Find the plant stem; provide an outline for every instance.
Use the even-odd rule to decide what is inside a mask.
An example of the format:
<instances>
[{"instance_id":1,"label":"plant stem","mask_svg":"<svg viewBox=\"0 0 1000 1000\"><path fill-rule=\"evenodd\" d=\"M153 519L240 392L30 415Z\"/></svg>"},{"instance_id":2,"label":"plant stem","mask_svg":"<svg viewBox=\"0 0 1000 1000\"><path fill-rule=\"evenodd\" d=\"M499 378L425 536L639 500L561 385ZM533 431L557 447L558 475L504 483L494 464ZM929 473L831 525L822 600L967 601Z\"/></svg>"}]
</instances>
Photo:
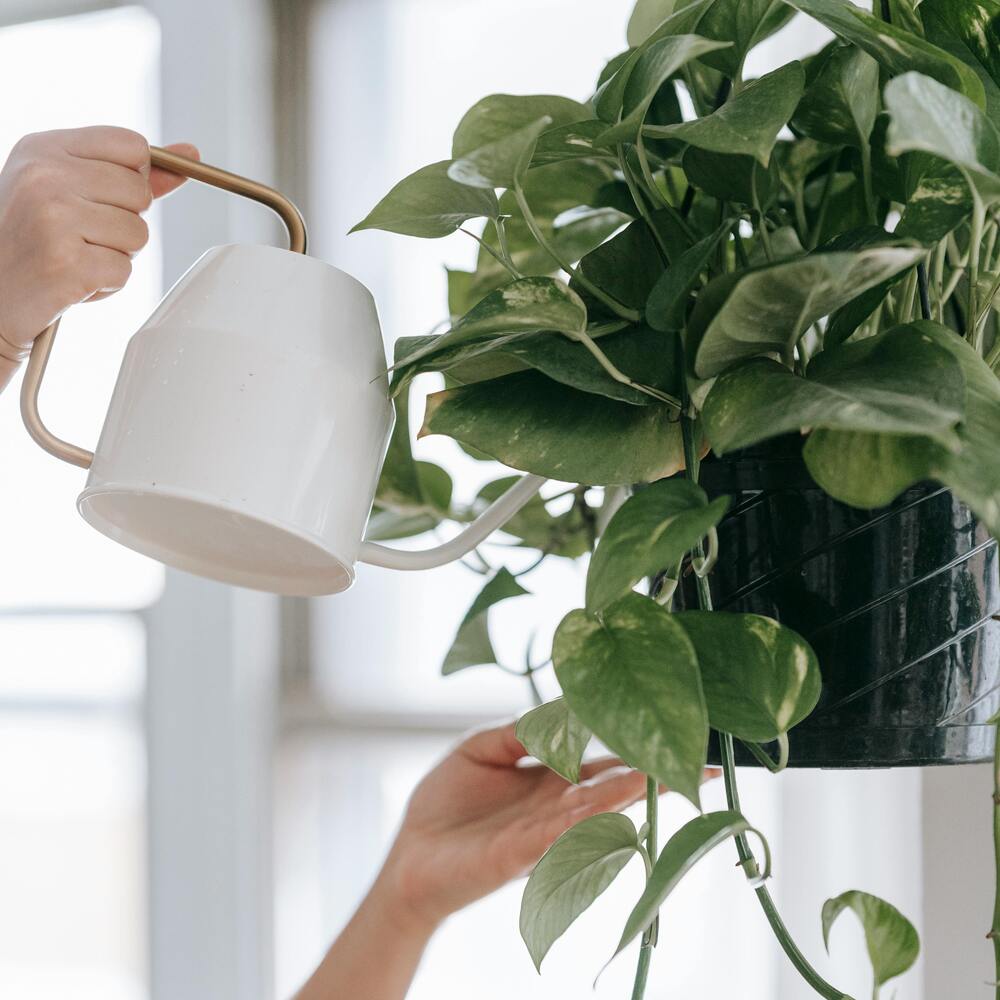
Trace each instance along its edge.
<instances>
[{"instance_id":1,"label":"plant stem","mask_svg":"<svg viewBox=\"0 0 1000 1000\"><path fill-rule=\"evenodd\" d=\"M824 223L834 180L836 175L839 157L835 155L831 160L831 164L824 182L824 186L821 195L820 203L812 234L809 238L807 249L813 250L818 244Z\"/></svg>"},{"instance_id":2,"label":"plant stem","mask_svg":"<svg viewBox=\"0 0 1000 1000\"><path fill-rule=\"evenodd\" d=\"M624 147L619 145L617 149L619 163L626 183L636 207L655 241L661 258L661 262L665 267L669 260L669 254L665 243L653 221L647 205L627 163Z\"/></svg>"},{"instance_id":3,"label":"plant stem","mask_svg":"<svg viewBox=\"0 0 1000 1000\"><path fill-rule=\"evenodd\" d=\"M932 312L929 294L928 276L926 262L922 261L917 265L917 274L918 286L921 310L921 315L924 320L930 320L932 316Z\"/></svg>"},{"instance_id":4,"label":"plant stem","mask_svg":"<svg viewBox=\"0 0 1000 1000\"><path fill-rule=\"evenodd\" d=\"M861 149L862 176L865 204L869 222L873 225L877 224L877 215L872 182L871 148L867 143L863 143Z\"/></svg>"},{"instance_id":5,"label":"plant stem","mask_svg":"<svg viewBox=\"0 0 1000 1000\"><path fill-rule=\"evenodd\" d=\"M524 670L524 675L528 683L535 707L541 706L544 702L541 692L534 678L534 668Z\"/></svg>"},{"instance_id":6,"label":"plant stem","mask_svg":"<svg viewBox=\"0 0 1000 1000\"><path fill-rule=\"evenodd\" d=\"M552 247L542 233L520 186L516 185L513 189L515 198L527 226L533 237L539 245L552 259L560 267L596 298L617 315L630 322L638 322L641 318L641 313L624 305L606 293L587 278L580 270L575 268Z\"/></svg>"},{"instance_id":7,"label":"plant stem","mask_svg":"<svg viewBox=\"0 0 1000 1000\"><path fill-rule=\"evenodd\" d=\"M968 257L969 286L966 335L975 350L982 354L980 327L978 322L979 278L979 262L985 214L984 205L978 196L974 194Z\"/></svg>"},{"instance_id":8,"label":"plant stem","mask_svg":"<svg viewBox=\"0 0 1000 1000\"><path fill-rule=\"evenodd\" d=\"M847 995L828 984L811 966L797 947L783 921L766 886L757 884L755 891L760 904L780 946L793 965L810 987L826 1000L852 1000ZM729 810L740 811L739 795L736 779L733 738L729 733L719 732L722 766ZM697 482L699 461L695 439L694 420L683 414L681 419L687 476ZM735 837L738 857L748 879L754 880L760 877L759 867L745 835L741 834ZM699 605L702 610L712 611L712 600L709 578L696 577Z\"/></svg>"},{"instance_id":9,"label":"plant stem","mask_svg":"<svg viewBox=\"0 0 1000 1000\"><path fill-rule=\"evenodd\" d=\"M994 755L993 826L996 882L994 912L992 926L988 936L992 940L995 963L995 1000L1000 1000L1000 724L997 724L997 736Z\"/></svg>"},{"instance_id":10,"label":"plant stem","mask_svg":"<svg viewBox=\"0 0 1000 1000\"><path fill-rule=\"evenodd\" d=\"M524 277L513 265L505 253L499 252L488 244L485 240L473 232L460 226L460 231L473 238L480 246L484 250L501 264L511 275L516 281ZM500 228L497 229L499 239Z\"/></svg>"}]
</instances>

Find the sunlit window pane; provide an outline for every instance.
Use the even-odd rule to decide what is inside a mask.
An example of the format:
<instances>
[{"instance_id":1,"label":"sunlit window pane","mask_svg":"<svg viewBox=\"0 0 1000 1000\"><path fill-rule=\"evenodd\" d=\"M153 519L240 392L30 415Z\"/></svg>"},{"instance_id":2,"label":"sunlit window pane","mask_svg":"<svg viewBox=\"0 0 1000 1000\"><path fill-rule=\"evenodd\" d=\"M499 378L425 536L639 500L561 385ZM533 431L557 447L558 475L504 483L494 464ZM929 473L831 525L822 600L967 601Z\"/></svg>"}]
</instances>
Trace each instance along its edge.
<instances>
[{"instance_id":1,"label":"sunlit window pane","mask_svg":"<svg viewBox=\"0 0 1000 1000\"><path fill-rule=\"evenodd\" d=\"M155 599L162 586L162 567L107 540L84 523L74 508L86 474L43 453L29 440L18 415L17 380L0 397L0 523L8 527L3 540L0 606L143 606ZM124 126L157 137L159 28L153 16L137 6L93 14L0 28L0 90L6 95L0 123L0 160L5 160L12 145L25 133L100 123ZM92 449L97 440L126 341L154 307L160 291L160 251L154 222L151 243L135 261L133 276L126 290L104 301L72 309L64 321L42 395L43 414L55 434Z\"/></svg>"}]
</instances>

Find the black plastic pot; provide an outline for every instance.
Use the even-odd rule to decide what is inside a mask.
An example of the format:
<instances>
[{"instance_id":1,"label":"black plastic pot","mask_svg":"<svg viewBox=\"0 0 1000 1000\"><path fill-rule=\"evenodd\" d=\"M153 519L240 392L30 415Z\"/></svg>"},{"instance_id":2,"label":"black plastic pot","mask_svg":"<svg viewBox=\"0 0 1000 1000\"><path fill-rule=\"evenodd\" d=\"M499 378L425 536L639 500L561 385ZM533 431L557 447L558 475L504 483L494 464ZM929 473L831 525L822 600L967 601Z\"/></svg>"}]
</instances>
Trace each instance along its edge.
<instances>
[{"instance_id":1,"label":"black plastic pot","mask_svg":"<svg viewBox=\"0 0 1000 1000\"><path fill-rule=\"evenodd\" d=\"M791 732L791 767L861 768L981 762L992 757L995 729L986 723L1000 708L1000 583L997 544L967 506L936 484L912 487L887 508L865 512L834 501L815 485L802 462L798 436L703 462L700 481L710 496L730 494L734 502L719 529L720 558L710 578L716 608L771 616L806 636L817 653L823 677L822 697L814 713ZM680 589L680 605L696 607L695 587L689 577ZM737 742L739 763L754 762Z\"/></svg>"}]
</instances>

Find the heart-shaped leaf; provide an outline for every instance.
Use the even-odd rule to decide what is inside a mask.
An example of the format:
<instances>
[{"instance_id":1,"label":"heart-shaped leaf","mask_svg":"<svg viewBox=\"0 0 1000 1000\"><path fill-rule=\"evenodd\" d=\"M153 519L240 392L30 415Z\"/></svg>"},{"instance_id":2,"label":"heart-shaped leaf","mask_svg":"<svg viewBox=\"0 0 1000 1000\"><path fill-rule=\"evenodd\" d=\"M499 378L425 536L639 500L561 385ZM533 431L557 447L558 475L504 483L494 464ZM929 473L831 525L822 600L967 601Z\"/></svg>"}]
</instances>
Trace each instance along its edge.
<instances>
[{"instance_id":1,"label":"heart-shaped leaf","mask_svg":"<svg viewBox=\"0 0 1000 1000\"><path fill-rule=\"evenodd\" d=\"M595 551L588 570L586 588L586 610L592 614L600 612L628 593L638 581L663 569L675 569L683 557L720 521L728 506L729 497L720 497L710 502L702 489L688 479L670 479L650 484L628 499L610 520Z\"/></svg>"},{"instance_id":2,"label":"heart-shaped leaf","mask_svg":"<svg viewBox=\"0 0 1000 1000\"><path fill-rule=\"evenodd\" d=\"M989 204L1000 199L1000 133L982 111L968 98L931 78L911 71L890 81L885 88L885 100L890 119L887 137L887 149L893 156L916 151L929 153L951 162L960 169L984 203Z\"/></svg>"},{"instance_id":3,"label":"heart-shaped leaf","mask_svg":"<svg viewBox=\"0 0 1000 1000\"><path fill-rule=\"evenodd\" d=\"M785 433L813 428L825 428L929 435L953 450L959 445L954 428L964 414L965 378L955 357L926 334L910 326L902 326L859 342L822 351L810 365L805 379L770 359L755 359L718 377L702 408L706 433L716 453L721 454Z\"/></svg>"},{"instance_id":4,"label":"heart-shaped leaf","mask_svg":"<svg viewBox=\"0 0 1000 1000\"><path fill-rule=\"evenodd\" d=\"M656 403L646 406L634 406L565 387L537 372L525 372L432 394L428 399L422 435L441 433L473 447L510 466L558 480L599 485L612 485L657 480L673 474L684 466L680 426L671 407Z\"/></svg>"},{"instance_id":5,"label":"heart-shaped leaf","mask_svg":"<svg viewBox=\"0 0 1000 1000\"><path fill-rule=\"evenodd\" d=\"M878 247L856 252L818 253L717 278L702 292L688 328L698 346L693 369L700 379L716 375L738 360L771 352L787 357L809 326L873 286L916 263L923 255L923 249L902 247Z\"/></svg>"},{"instance_id":6,"label":"heart-shaped leaf","mask_svg":"<svg viewBox=\"0 0 1000 1000\"><path fill-rule=\"evenodd\" d=\"M643 307L654 285L662 273L662 267L654 238L645 220L636 220L619 233L587 254L580 262L580 269L590 281L623 304L639 309ZM592 315L605 307L593 300L587 291L572 280L570 286L578 291L591 310Z\"/></svg>"},{"instance_id":7,"label":"heart-shaped leaf","mask_svg":"<svg viewBox=\"0 0 1000 1000\"><path fill-rule=\"evenodd\" d=\"M913 70L929 75L945 85L965 94L981 107L985 105L983 86L975 72L954 56L901 27L886 22L868 11L860 9L848 0L784 0L789 4L823 24L837 35L871 55L893 76Z\"/></svg>"},{"instance_id":8,"label":"heart-shaped leaf","mask_svg":"<svg viewBox=\"0 0 1000 1000\"><path fill-rule=\"evenodd\" d=\"M703 858L715 848L731 838L752 829L740 813L732 811L719 811L698 816L684 825L669 839L658 857L641 896L628 918L613 958L619 954L652 923L663 903L684 877Z\"/></svg>"},{"instance_id":9,"label":"heart-shaped leaf","mask_svg":"<svg viewBox=\"0 0 1000 1000\"><path fill-rule=\"evenodd\" d=\"M664 608L649 599L632 593L605 610L600 620L580 610L570 612L559 625L553 643L553 663L569 708L614 752L630 765L656 778L698 805L701 779L707 753L708 721L695 652L684 630Z\"/></svg>"},{"instance_id":10,"label":"heart-shaped leaf","mask_svg":"<svg viewBox=\"0 0 1000 1000\"><path fill-rule=\"evenodd\" d=\"M780 0L715 0L698 23L698 32L707 38L733 42L732 48L707 54L701 61L731 79L740 75L747 54L753 46L781 28L795 14Z\"/></svg>"},{"instance_id":11,"label":"heart-shaped leaf","mask_svg":"<svg viewBox=\"0 0 1000 1000\"><path fill-rule=\"evenodd\" d=\"M802 95L805 77L800 63L792 62L750 83L710 115L679 124L643 127L643 134L652 138L668 138L677 139L706 150L728 154L753 156L766 169L779 131L790 119Z\"/></svg>"},{"instance_id":12,"label":"heart-shaped leaf","mask_svg":"<svg viewBox=\"0 0 1000 1000\"><path fill-rule=\"evenodd\" d=\"M921 175L909 197L901 218L894 232L900 239L915 239L925 246L933 246L968 219L972 209L972 196L964 177L956 167L942 160L934 159L932 165Z\"/></svg>"},{"instance_id":13,"label":"heart-shaped leaf","mask_svg":"<svg viewBox=\"0 0 1000 1000\"><path fill-rule=\"evenodd\" d=\"M581 762L591 737L590 731L571 711L563 698L559 698L531 710L521 717L515 726L515 735L529 753L558 774L573 783L579 782Z\"/></svg>"},{"instance_id":14,"label":"heart-shaped leaf","mask_svg":"<svg viewBox=\"0 0 1000 1000\"><path fill-rule=\"evenodd\" d=\"M431 238L443 237L456 231L463 222L479 217L496 218L500 211L494 191L477 190L458 183L449 176L450 161L442 161L424 167L400 181L351 232L369 229L376 229L418 237Z\"/></svg>"},{"instance_id":15,"label":"heart-shaped leaf","mask_svg":"<svg viewBox=\"0 0 1000 1000\"><path fill-rule=\"evenodd\" d=\"M745 740L766 743L783 735L800 722L815 708L820 694L821 680L817 659L809 644L797 633L764 616L723 612L684 611L674 615L696 650L711 727Z\"/></svg>"},{"instance_id":16,"label":"heart-shaped leaf","mask_svg":"<svg viewBox=\"0 0 1000 1000\"><path fill-rule=\"evenodd\" d=\"M559 127L590 118L592 114L587 106L565 97L554 95L521 95L493 94L482 99L466 112L455 131L452 146L452 158L458 160L483 147L502 140L507 136L546 117L550 120L550 127Z\"/></svg>"},{"instance_id":17,"label":"heart-shaped leaf","mask_svg":"<svg viewBox=\"0 0 1000 1000\"><path fill-rule=\"evenodd\" d=\"M864 51L853 46L838 45L832 48L818 73L807 89L792 121L794 127L802 133L826 143L866 147L878 114L879 64Z\"/></svg>"},{"instance_id":18,"label":"heart-shaped leaf","mask_svg":"<svg viewBox=\"0 0 1000 1000\"><path fill-rule=\"evenodd\" d=\"M469 667L497 663L497 658L489 635L488 622L488 612L491 607L501 601L528 593L506 568L500 568L487 582L465 615L442 665L442 674L448 675Z\"/></svg>"},{"instance_id":19,"label":"heart-shaped leaf","mask_svg":"<svg viewBox=\"0 0 1000 1000\"><path fill-rule=\"evenodd\" d=\"M827 900L823 905L822 918L824 943L829 951L829 934L834 923L845 909L853 911L861 923L865 934L866 944L874 975L876 990L891 979L904 973L914 965L919 954L920 945L918 933L909 920L888 902L870 894L854 890Z\"/></svg>"},{"instance_id":20,"label":"heart-shaped leaf","mask_svg":"<svg viewBox=\"0 0 1000 1000\"><path fill-rule=\"evenodd\" d=\"M506 134L453 160L448 168L448 177L460 184L482 189L511 188L519 185L530 164L537 141L540 135L552 125L552 119L546 114L512 132Z\"/></svg>"},{"instance_id":21,"label":"heart-shaped leaf","mask_svg":"<svg viewBox=\"0 0 1000 1000\"><path fill-rule=\"evenodd\" d=\"M552 945L571 925L608 887L638 850L637 832L631 820L617 813L603 813L585 819L561 835L538 862L526 884L520 908L520 931L537 970Z\"/></svg>"},{"instance_id":22,"label":"heart-shaped leaf","mask_svg":"<svg viewBox=\"0 0 1000 1000\"><path fill-rule=\"evenodd\" d=\"M596 145L607 147L636 140L650 106L663 84L688 62L708 52L728 46L728 42L715 42L690 33L663 38L647 47L633 67L623 94L622 118L620 122L597 137Z\"/></svg>"},{"instance_id":23,"label":"heart-shaped leaf","mask_svg":"<svg viewBox=\"0 0 1000 1000\"><path fill-rule=\"evenodd\" d=\"M802 453L813 478L832 496L854 506L873 508L885 505L910 484L931 478L947 485L974 510L993 534L1000 533L1000 441L995 430L1000 424L1000 382L978 353L953 331L930 321L919 321L909 325L951 353L961 366L966 383L964 419L956 429L961 449L955 453L924 437L819 430L811 434Z\"/></svg>"}]
</instances>

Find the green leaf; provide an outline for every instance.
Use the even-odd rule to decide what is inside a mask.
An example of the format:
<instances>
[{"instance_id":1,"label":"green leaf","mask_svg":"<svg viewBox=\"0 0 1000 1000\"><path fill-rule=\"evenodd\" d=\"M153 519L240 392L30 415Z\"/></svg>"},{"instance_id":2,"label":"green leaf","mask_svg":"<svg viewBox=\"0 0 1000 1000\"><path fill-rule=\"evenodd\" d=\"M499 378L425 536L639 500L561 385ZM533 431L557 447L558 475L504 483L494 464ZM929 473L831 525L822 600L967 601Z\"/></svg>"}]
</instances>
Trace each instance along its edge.
<instances>
[{"instance_id":1,"label":"green leaf","mask_svg":"<svg viewBox=\"0 0 1000 1000\"><path fill-rule=\"evenodd\" d=\"M441 433L467 444L516 469L559 480L597 485L613 485L656 480L673 474L683 467L683 447L674 409L663 405L633 406L562 386L537 372L525 372L432 394L428 399L422 435Z\"/></svg>"},{"instance_id":2,"label":"green leaf","mask_svg":"<svg viewBox=\"0 0 1000 1000\"><path fill-rule=\"evenodd\" d=\"M448 168L448 177L454 181L475 188L489 189L514 187L520 183L530 164L538 137L552 125L552 119L545 115L516 130L465 154L452 162Z\"/></svg>"},{"instance_id":3,"label":"green leaf","mask_svg":"<svg viewBox=\"0 0 1000 1000\"><path fill-rule=\"evenodd\" d=\"M520 931L537 970L552 945L587 908L605 891L632 857L638 853L637 832L631 820L617 813L603 813L583 820L560 836L539 861L526 884L520 909Z\"/></svg>"},{"instance_id":4,"label":"green leaf","mask_svg":"<svg viewBox=\"0 0 1000 1000\"><path fill-rule=\"evenodd\" d=\"M420 513L402 513L387 509L375 509L369 518L365 533L365 539L369 541L384 541L417 536L432 530L440 523L440 518L430 512Z\"/></svg>"},{"instance_id":5,"label":"green leaf","mask_svg":"<svg viewBox=\"0 0 1000 1000\"><path fill-rule=\"evenodd\" d=\"M684 611L674 616L684 629L696 652L711 726L745 740L767 743L786 733L810 714L818 702L821 686L819 666L815 654L807 642L797 633L764 616L723 612Z\"/></svg>"},{"instance_id":6,"label":"green leaf","mask_svg":"<svg viewBox=\"0 0 1000 1000\"><path fill-rule=\"evenodd\" d=\"M867 11L858 8L848 0L785 0L789 4L823 24L837 35L871 55L893 76L913 70L923 73L964 94L982 107L985 102L983 87L977 75L959 59L916 35L881 19Z\"/></svg>"},{"instance_id":7,"label":"green leaf","mask_svg":"<svg viewBox=\"0 0 1000 1000\"><path fill-rule=\"evenodd\" d=\"M590 281L625 305L640 309L644 306L652 288L663 272L654 238L644 220L636 220L619 233L587 254L580 262L579 268ZM606 309L590 297L589 293L572 280L569 286L580 293L592 313Z\"/></svg>"},{"instance_id":8,"label":"green leaf","mask_svg":"<svg viewBox=\"0 0 1000 1000\"><path fill-rule=\"evenodd\" d=\"M816 356L804 379L771 359L756 359L719 376L705 401L703 412L706 434L718 455L785 433L816 428L930 435L948 448L957 449L958 441L954 428L964 412L965 378L955 357L930 337L909 326L901 326L859 342L829 349Z\"/></svg>"},{"instance_id":9,"label":"green leaf","mask_svg":"<svg viewBox=\"0 0 1000 1000\"><path fill-rule=\"evenodd\" d=\"M585 332L587 324L587 309L579 296L560 280L543 277L532 277L513 281L487 295L445 333L428 340L413 338L410 349L396 356L397 379L394 388L398 390L404 369L441 352L471 342L514 333L533 333L552 330L570 333Z\"/></svg>"},{"instance_id":10,"label":"green leaf","mask_svg":"<svg viewBox=\"0 0 1000 1000\"><path fill-rule=\"evenodd\" d=\"M669 331L681 330L685 325L690 297L709 261L721 240L726 239L735 222L729 218L715 232L703 238L683 253L658 280L650 293L645 306L646 321L656 330Z\"/></svg>"},{"instance_id":11,"label":"green leaf","mask_svg":"<svg viewBox=\"0 0 1000 1000\"><path fill-rule=\"evenodd\" d=\"M532 168L579 158L601 157L608 158L610 162L616 162L608 151L594 148L595 139L607 130L607 125L602 120L589 118L557 127L553 127L542 133L535 147L531 163Z\"/></svg>"},{"instance_id":12,"label":"green leaf","mask_svg":"<svg viewBox=\"0 0 1000 1000\"><path fill-rule=\"evenodd\" d=\"M752 156L767 168L778 133L791 117L802 95L804 84L804 74L800 63L792 62L750 83L709 116L673 125L643 127L643 134L650 137L678 139L703 149L721 153Z\"/></svg>"},{"instance_id":13,"label":"green leaf","mask_svg":"<svg viewBox=\"0 0 1000 1000\"><path fill-rule=\"evenodd\" d=\"M716 0L695 0L672 13L636 47L627 53L610 77L603 80L594 99L594 104L598 117L610 125L618 121L623 108L625 92L631 75L640 59L648 49L662 39L693 32L707 9Z\"/></svg>"},{"instance_id":14,"label":"green leaf","mask_svg":"<svg viewBox=\"0 0 1000 1000\"><path fill-rule=\"evenodd\" d=\"M757 205L764 211L772 203L777 193L779 174L773 159L766 170L752 156L715 153L690 146L684 153L682 159L683 170L687 180L700 190L720 200L737 202L749 206Z\"/></svg>"},{"instance_id":15,"label":"green leaf","mask_svg":"<svg viewBox=\"0 0 1000 1000\"><path fill-rule=\"evenodd\" d=\"M793 16L793 12L780 0L715 0L698 23L698 32L708 38L733 42L733 47L709 54L700 61L734 79L740 74L747 54L753 46L778 30Z\"/></svg>"},{"instance_id":16,"label":"green leaf","mask_svg":"<svg viewBox=\"0 0 1000 1000\"><path fill-rule=\"evenodd\" d=\"M684 877L703 858L715 848L731 838L752 828L739 812L721 811L698 816L681 827L666 843L655 864L641 896L628 918L613 958L619 954L641 933L650 926L666 899Z\"/></svg>"},{"instance_id":17,"label":"green leaf","mask_svg":"<svg viewBox=\"0 0 1000 1000\"><path fill-rule=\"evenodd\" d=\"M966 384L964 421L956 428L961 447L957 454L924 437L830 431L816 431L808 438L803 453L809 471L818 484L833 497L854 506L873 508L887 504L906 487L929 478L943 483L972 508L993 534L1000 533L1000 441L995 430L1000 424L1000 382L976 351L953 331L930 321L918 321L909 327L928 336L954 356L963 370Z\"/></svg>"},{"instance_id":18,"label":"green leaf","mask_svg":"<svg viewBox=\"0 0 1000 1000\"><path fill-rule=\"evenodd\" d=\"M472 291L472 284L475 277L474 273L446 267L448 291L448 308L450 317L455 318L460 317L474 305L476 300Z\"/></svg>"},{"instance_id":19,"label":"green leaf","mask_svg":"<svg viewBox=\"0 0 1000 1000\"><path fill-rule=\"evenodd\" d=\"M497 658L489 635L488 622L488 611L494 605L503 600L528 594L507 569L501 567L487 582L465 615L442 665L442 674L448 675L469 667L497 663Z\"/></svg>"},{"instance_id":20,"label":"green leaf","mask_svg":"<svg viewBox=\"0 0 1000 1000\"><path fill-rule=\"evenodd\" d=\"M448 472L434 463L419 460L415 464L421 492L427 504L443 515L449 515L453 488L452 480Z\"/></svg>"},{"instance_id":21,"label":"green leaf","mask_svg":"<svg viewBox=\"0 0 1000 1000\"><path fill-rule=\"evenodd\" d=\"M581 214L582 206L602 207L601 192L612 175L607 165L589 160L577 159L533 168L523 177L522 190L542 233L564 258L574 262L605 240L611 233L629 220L623 214L605 208ZM500 197L499 210L504 217L508 245L514 267L526 276L551 275L557 268L550 255L540 247L526 224L513 191L507 191ZM473 292L478 297L510 281L510 273L482 247L478 257ZM495 251L499 248L494 227L489 226L482 239Z\"/></svg>"},{"instance_id":22,"label":"green leaf","mask_svg":"<svg viewBox=\"0 0 1000 1000\"><path fill-rule=\"evenodd\" d=\"M556 674L570 709L615 753L629 764L664 783L698 806L700 786L707 753L708 721L695 652L685 632L670 613L650 599L632 593L606 609L600 621L581 610L572 611L562 620L554 636L553 653Z\"/></svg>"},{"instance_id":23,"label":"green leaf","mask_svg":"<svg viewBox=\"0 0 1000 1000\"><path fill-rule=\"evenodd\" d=\"M449 161L442 161L422 168L401 181L379 202L366 218L353 227L350 232L368 229L376 229L418 237L433 238L446 236L456 231L464 221L481 217L496 218L499 212L497 200L494 192L469 188L453 180L449 175Z\"/></svg>"},{"instance_id":24,"label":"green leaf","mask_svg":"<svg viewBox=\"0 0 1000 1000\"><path fill-rule=\"evenodd\" d=\"M968 218L972 209L972 199L970 190L959 170L945 161L934 158L933 162L922 175L909 196L901 218L894 232L899 238L916 239L925 246L932 246L951 232Z\"/></svg>"},{"instance_id":25,"label":"green leaf","mask_svg":"<svg viewBox=\"0 0 1000 1000\"><path fill-rule=\"evenodd\" d=\"M728 46L732 43L712 41L693 34L683 34L664 38L648 46L634 65L623 94L622 117L620 122L597 137L595 145L607 147L636 140L650 106L663 84L688 62L708 52Z\"/></svg>"},{"instance_id":26,"label":"green leaf","mask_svg":"<svg viewBox=\"0 0 1000 1000\"><path fill-rule=\"evenodd\" d=\"M885 100L890 119L887 137L887 150L894 155L917 151L929 153L956 164L983 201L988 204L1000 200L1000 132L973 102L959 93L922 74L910 72L891 80L885 87Z\"/></svg>"},{"instance_id":27,"label":"green leaf","mask_svg":"<svg viewBox=\"0 0 1000 1000\"><path fill-rule=\"evenodd\" d=\"M553 95L521 95L493 94L482 99L466 112L454 133L451 158L458 160L485 146L495 143L543 118L550 119L550 127L559 127L591 118L591 110L585 105L565 97Z\"/></svg>"},{"instance_id":28,"label":"green leaf","mask_svg":"<svg viewBox=\"0 0 1000 1000\"><path fill-rule=\"evenodd\" d=\"M867 145L878 111L879 87L879 65L871 56L854 46L836 46L830 53L815 79L809 85L792 121L793 126L802 133L823 142L863 147Z\"/></svg>"},{"instance_id":29,"label":"green leaf","mask_svg":"<svg viewBox=\"0 0 1000 1000\"><path fill-rule=\"evenodd\" d=\"M895 907L878 897L855 890L827 900L823 905L822 916L824 943L829 951L829 935L833 924L845 909L851 909L861 922L865 934L866 944L874 975L876 989L891 979L904 973L913 966L919 954L920 944L916 929Z\"/></svg>"},{"instance_id":30,"label":"green leaf","mask_svg":"<svg viewBox=\"0 0 1000 1000\"><path fill-rule=\"evenodd\" d=\"M411 448L409 422L409 393L402 393L394 399L395 421L376 491L375 500L380 506L391 508L397 512L420 513L425 505Z\"/></svg>"},{"instance_id":31,"label":"green leaf","mask_svg":"<svg viewBox=\"0 0 1000 1000\"><path fill-rule=\"evenodd\" d=\"M693 369L700 379L715 375L738 360L772 352L786 357L810 325L877 284L916 263L925 253L921 248L877 247L857 252L818 253L717 278L702 292L688 328L698 346Z\"/></svg>"},{"instance_id":32,"label":"green leaf","mask_svg":"<svg viewBox=\"0 0 1000 1000\"><path fill-rule=\"evenodd\" d=\"M642 579L664 569L675 569L683 557L720 521L728 506L729 497L719 497L710 503L703 490L688 479L668 479L641 489L626 501L610 520L596 549L588 569L586 589L586 610L592 614L599 613L626 594Z\"/></svg>"},{"instance_id":33,"label":"green leaf","mask_svg":"<svg viewBox=\"0 0 1000 1000\"><path fill-rule=\"evenodd\" d=\"M475 346L458 356L454 365L448 363L441 365L458 383L469 384L532 368L567 386L635 405L652 405L655 401L653 396L612 378L586 347L561 336L523 336ZM678 397L681 391L681 380L672 341L662 333L646 326L638 325L600 337L598 347L622 373L643 384Z\"/></svg>"},{"instance_id":34,"label":"green leaf","mask_svg":"<svg viewBox=\"0 0 1000 1000\"><path fill-rule=\"evenodd\" d=\"M535 708L521 717L515 726L515 735L529 753L555 772L573 783L579 782L581 762L591 737L589 729L575 717L562 697Z\"/></svg>"},{"instance_id":35,"label":"green leaf","mask_svg":"<svg viewBox=\"0 0 1000 1000\"><path fill-rule=\"evenodd\" d=\"M976 73L984 87L987 113L995 125L1000 125L1000 26L1000 4L995 0L922 0L918 14L923 23L928 41L949 52L967 65Z\"/></svg>"},{"instance_id":36,"label":"green leaf","mask_svg":"<svg viewBox=\"0 0 1000 1000\"><path fill-rule=\"evenodd\" d=\"M627 41L630 47L636 47L642 44L674 11L678 0L637 0L630 17L627 28Z\"/></svg>"}]
</instances>

